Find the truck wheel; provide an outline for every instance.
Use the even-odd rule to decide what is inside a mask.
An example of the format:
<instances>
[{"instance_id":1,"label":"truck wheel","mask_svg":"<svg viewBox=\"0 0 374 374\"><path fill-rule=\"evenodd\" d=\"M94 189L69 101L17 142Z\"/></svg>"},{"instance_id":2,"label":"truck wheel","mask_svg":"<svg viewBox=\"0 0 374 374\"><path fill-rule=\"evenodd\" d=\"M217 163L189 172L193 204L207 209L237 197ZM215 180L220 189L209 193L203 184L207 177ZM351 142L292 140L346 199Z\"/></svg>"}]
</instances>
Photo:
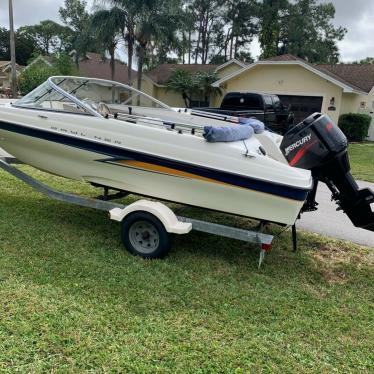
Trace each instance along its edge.
<instances>
[{"instance_id":1,"label":"truck wheel","mask_svg":"<svg viewBox=\"0 0 374 374\"><path fill-rule=\"evenodd\" d=\"M130 253L147 259L162 258L168 254L171 246L170 234L166 230L164 226L158 218L147 212L138 211L126 216L122 222L122 241L125 247Z\"/></svg>"}]
</instances>

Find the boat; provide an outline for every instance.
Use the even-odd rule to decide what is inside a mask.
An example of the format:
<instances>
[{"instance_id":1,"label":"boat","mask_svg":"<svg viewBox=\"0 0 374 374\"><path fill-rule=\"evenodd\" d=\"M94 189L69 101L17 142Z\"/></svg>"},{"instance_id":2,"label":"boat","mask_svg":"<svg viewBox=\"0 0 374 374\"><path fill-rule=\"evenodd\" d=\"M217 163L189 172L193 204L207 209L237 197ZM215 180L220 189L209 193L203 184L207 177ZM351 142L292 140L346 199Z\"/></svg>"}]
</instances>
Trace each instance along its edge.
<instances>
[{"instance_id":1,"label":"boat","mask_svg":"<svg viewBox=\"0 0 374 374\"><path fill-rule=\"evenodd\" d=\"M316 205L313 199L317 182L315 170L320 170L321 180L327 181L325 163L326 157L336 159L336 154L329 149L323 157L312 151L314 165L305 167L297 163L311 159L299 153L291 160L293 153L312 146L322 147L316 143L318 135L316 123L326 124L326 116L320 115L298 127L288 136L283 137L269 131L259 131L248 138L235 141L208 142L205 137L207 128L240 127L240 119L191 110L172 108L152 97L132 87L113 81L84 77L54 76L18 101L0 107L0 147L21 161L46 172L98 186L135 194L286 225L293 225L303 210L312 210ZM373 225L374 218L368 214L367 220L360 223L361 227ZM339 199L336 183L331 183L335 198ZM339 129L327 118L328 126L333 126L332 134ZM365 197L366 205L370 205L370 192ZM316 132L305 131L313 126Z\"/></svg>"}]
</instances>

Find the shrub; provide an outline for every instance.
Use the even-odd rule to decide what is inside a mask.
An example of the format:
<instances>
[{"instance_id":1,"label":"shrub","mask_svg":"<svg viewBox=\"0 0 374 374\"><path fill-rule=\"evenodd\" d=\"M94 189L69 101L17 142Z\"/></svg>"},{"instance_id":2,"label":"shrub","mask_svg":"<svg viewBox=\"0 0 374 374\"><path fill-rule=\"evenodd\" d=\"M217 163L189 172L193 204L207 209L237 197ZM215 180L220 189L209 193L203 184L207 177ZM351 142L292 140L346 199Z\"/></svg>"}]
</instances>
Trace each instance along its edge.
<instances>
[{"instance_id":1,"label":"shrub","mask_svg":"<svg viewBox=\"0 0 374 374\"><path fill-rule=\"evenodd\" d=\"M55 75L59 75L59 71L55 68L44 65L34 64L27 69L22 72L19 79L19 87L22 95L25 95L30 92L41 84L45 81L51 76Z\"/></svg>"},{"instance_id":2,"label":"shrub","mask_svg":"<svg viewBox=\"0 0 374 374\"><path fill-rule=\"evenodd\" d=\"M346 114L342 114L339 118L338 125L343 132L346 136L349 141L353 141L360 142L364 141L367 136L368 136L368 132L370 125L372 119L370 115L365 114L351 113Z\"/></svg>"},{"instance_id":3,"label":"shrub","mask_svg":"<svg viewBox=\"0 0 374 374\"><path fill-rule=\"evenodd\" d=\"M53 61L54 59L53 65L59 72L62 75L77 75L78 72L76 67L72 60L72 59L68 54L64 53L60 53L59 55L55 55Z\"/></svg>"},{"instance_id":4,"label":"shrub","mask_svg":"<svg viewBox=\"0 0 374 374\"><path fill-rule=\"evenodd\" d=\"M71 59L68 55L64 54L60 54L53 57L53 66L48 66L42 62L37 62L30 66L28 69L24 70L20 76L19 83L19 87L22 95L26 95L45 81L51 76L56 75L76 75L77 71Z\"/></svg>"}]
</instances>

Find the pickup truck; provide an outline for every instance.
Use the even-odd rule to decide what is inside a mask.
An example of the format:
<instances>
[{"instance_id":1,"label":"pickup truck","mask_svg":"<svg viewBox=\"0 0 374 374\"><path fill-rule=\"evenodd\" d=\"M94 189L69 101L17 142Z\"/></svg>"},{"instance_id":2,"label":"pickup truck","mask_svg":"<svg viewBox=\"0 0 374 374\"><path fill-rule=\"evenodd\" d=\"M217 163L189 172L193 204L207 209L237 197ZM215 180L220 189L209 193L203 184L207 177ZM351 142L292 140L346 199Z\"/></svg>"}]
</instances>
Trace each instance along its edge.
<instances>
[{"instance_id":1,"label":"pickup truck","mask_svg":"<svg viewBox=\"0 0 374 374\"><path fill-rule=\"evenodd\" d=\"M229 116L240 117L254 117L265 123L265 126L271 130L282 135L286 133L289 128L293 126L294 122L294 114L290 111L290 107L284 106L277 95L248 92L230 92L225 95L222 101L221 106L217 108L211 107L204 107L194 108L194 110L207 112Z\"/></svg>"}]
</instances>

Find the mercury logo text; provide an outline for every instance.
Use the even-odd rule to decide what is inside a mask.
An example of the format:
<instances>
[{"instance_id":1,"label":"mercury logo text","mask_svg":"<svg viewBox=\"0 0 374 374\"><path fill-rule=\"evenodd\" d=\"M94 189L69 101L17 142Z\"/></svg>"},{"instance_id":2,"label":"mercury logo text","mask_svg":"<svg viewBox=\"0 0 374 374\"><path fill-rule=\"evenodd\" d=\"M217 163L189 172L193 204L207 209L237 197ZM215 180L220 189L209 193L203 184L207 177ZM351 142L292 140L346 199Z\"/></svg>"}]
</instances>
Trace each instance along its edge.
<instances>
[{"instance_id":1,"label":"mercury logo text","mask_svg":"<svg viewBox=\"0 0 374 374\"><path fill-rule=\"evenodd\" d=\"M295 149L308 142L311 140L311 134L309 134L307 135L301 139L292 144L285 148L285 156L288 156L289 153Z\"/></svg>"}]
</instances>

